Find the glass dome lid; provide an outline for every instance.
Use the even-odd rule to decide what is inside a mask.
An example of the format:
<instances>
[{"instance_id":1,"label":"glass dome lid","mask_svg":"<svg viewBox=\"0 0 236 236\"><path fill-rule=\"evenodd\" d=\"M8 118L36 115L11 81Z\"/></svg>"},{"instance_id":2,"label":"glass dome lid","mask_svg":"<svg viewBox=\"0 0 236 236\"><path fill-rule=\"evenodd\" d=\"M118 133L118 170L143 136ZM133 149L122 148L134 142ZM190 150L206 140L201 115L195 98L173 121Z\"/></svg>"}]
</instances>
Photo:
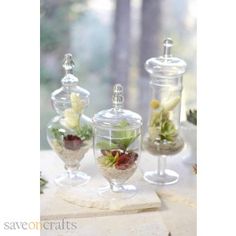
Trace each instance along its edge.
<instances>
[{"instance_id":1,"label":"glass dome lid","mask_svg":"<svg viewBox=\"0 0 236 236\"><path fill-rule=\"evenodd\" d=\"M69 108L71 105L71 96L75 96L75 95L81 99L79 100L83 102L84 107L88 106L90 93L86 90L78 85L79 81L79 79L73 75L74 66L75 66L72 56L72 54L65 54L63 65L63 67L65 70L65 75L61 80L62 87L54 91L51 95L51 99L54 109L59 113L63 113L65 109Z\"/></svg>"},{"instance_id":2,"label":"glass dome lid","mask_svg":"<svg viewBox=\"0 0 236 236\"><path fill-rule=\"evenodd\" d=\"M93 120L95 127L100 128L111 129L115 130L128 129L132 129L139 128L142 124L142 119L140 115L132 111L123 109L124 98L123 95L123 89L122 85L118 84L115 84L113 88L113 94L112 98L113 108L107 109L108 110L103 110L99 112L94 115Z\"/></svg>"},{"instance_id":3,"label":"glass dome lid","mask_svg":"<svg viewBox=\"0 0 236 236\"><path fill-rule=\"evenodd\" d=\"M181 58L173 57L171 54L171 49L173 45L173 40L170 38L168 38L164 40L163 44L164 48L163 52L163 56L162 56L155 58L151 58L146 61L145 66L146 71L154 77L161 77L165 78L166 76L167 78L178 77L185 73L186 68L186 64L184 60L180 59Z\"/></svg>"}]
</instances>

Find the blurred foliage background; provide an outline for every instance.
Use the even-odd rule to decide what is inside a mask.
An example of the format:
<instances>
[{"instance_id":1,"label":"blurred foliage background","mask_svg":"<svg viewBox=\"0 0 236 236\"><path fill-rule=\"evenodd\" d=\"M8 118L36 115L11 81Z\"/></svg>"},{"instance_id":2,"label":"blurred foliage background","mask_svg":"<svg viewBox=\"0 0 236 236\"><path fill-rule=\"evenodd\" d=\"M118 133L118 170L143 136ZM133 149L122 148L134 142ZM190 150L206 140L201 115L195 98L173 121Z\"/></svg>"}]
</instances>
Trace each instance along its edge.
<instances>
[{"instance_id":1,"label":"blurred foliage background","mask_svg":"<svg viewBox=\"0 0 236 236\"><path fill-rule=\"evenodd\" d=\"M47 124L52 117L56 115L51 106L50 97L51 92L60 87L60 81L64 74L62 64L64 54L69 52L73 54L76 65L75 75L79 78L81 87L85 88L91 92L90 105L86 112L90 116L102 109L111 107L111 91L114 83L119 82L125 87L126 107L141 114L146 123L148 114L148 101L150 97L150 91L148 83L148 76L144 69L144 63L148 58L162 55L162 41L167 37L171 37L174 41L173 54L185 60L188 66L184 79L184 86L182 106L182 119L185 120L185 111L190 108L196 108L196 0L89 0L41 0L41 63L40 68L41 78L40 82L41 90L41 149L49 149L46 138L46 130Z\"/></svg>"}]
</instances>

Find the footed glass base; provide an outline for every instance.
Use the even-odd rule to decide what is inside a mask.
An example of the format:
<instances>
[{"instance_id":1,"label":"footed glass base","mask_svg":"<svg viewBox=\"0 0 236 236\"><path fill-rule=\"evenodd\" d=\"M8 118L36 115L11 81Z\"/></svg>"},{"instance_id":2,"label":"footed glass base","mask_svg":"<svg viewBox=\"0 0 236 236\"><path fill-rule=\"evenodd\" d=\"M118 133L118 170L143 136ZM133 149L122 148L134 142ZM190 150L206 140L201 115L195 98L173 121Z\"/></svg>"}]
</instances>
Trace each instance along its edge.
<instances>
[{"instance_id":1,"label":"footed glass base","mask_svg":"<svg viewBox=\"0 0 236 236\"><path fill-rule=\"evenodd\" d=\"M126 185L114 186L113 184L112 189L110 185L107 186L99 188L99 192L98 190L99 195L105 198L110 200L125 199L133 197L136 194L137 190L135 186L133 185Z\"/></svg>"},{"instance_id":2,"label":"footed glass base","mask_svg":"<svg viewBox=\"0 0 236 236\"><path fill-rule=\"evenodd\" d=\"M60 186L72 186L83 185L87 183L90 179L90 176L83 172L79 171L75 172L66 172L63 174L59 176L55 179L55 183Z\"/></svg>"},{"instance_id":3,"label":"footed glass base","mask_svg":"<svg viewBox=\"0 0 236 236\"><path fill-rule=\"evenodd\" d=\"M167 169L166 168L162 174L160 174L156 171L148 171L144 173L144 179L148 182L152 184L161 185L168 185L173 184L177 182L178 182L179 178L179 174L174 171Z\"/></svg>"}]
</instances>

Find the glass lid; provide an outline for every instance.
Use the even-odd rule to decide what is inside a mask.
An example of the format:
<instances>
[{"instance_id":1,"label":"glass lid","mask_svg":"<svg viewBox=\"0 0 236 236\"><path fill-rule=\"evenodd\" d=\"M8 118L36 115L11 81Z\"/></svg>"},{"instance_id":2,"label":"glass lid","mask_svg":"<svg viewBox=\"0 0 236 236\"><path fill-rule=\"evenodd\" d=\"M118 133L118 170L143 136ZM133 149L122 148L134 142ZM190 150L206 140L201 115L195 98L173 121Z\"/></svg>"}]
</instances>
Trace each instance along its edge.
<instances>
[{"instance_id":1,"label":"glass lid","mask_svg":"<svg viewBox=\"0 0 236 236\"><path fill-rule=\"evenodd\" d=\"M72 56L72 54L65 54L64 62L63 63L63 67L65 70L65 75L61 80L62 87L56 90L51 94L51 98L54 109L59 113L63 113L65 109L71 107L71 102L75 97L76 99L73 100L79 100L82 104L83 102L83 107L86 107L89 103L89 97L90 93L86 90L82 88L78 85L79 81L78 78L73 75L73 70L75 65Z\"/></svg>"},{"instance_id":2,"label":"glass lid","mask_svg":"<svg viewBox=\"0 0 236 236\"><path fill-rule=\"evenodd\" d=\"M94 123L96 127L104 128L119 129L130 129L139 128L142 124L142 119L140 115L132 111L123 109L124 99L123 93L123 89L122 85L118 84L115 84L113 88L113 93L112 100L113 108L107 110L103 110L94 115L93 120Z\"/></svg>"},{"instance_id":3,"label":"glass lid","mask_svg":"<svg viewBox=\"0 0 236 236\"><path fill-rule=\"evenodd\" d=\"M151 58L146 61L145 66L146 71L149 73L154 77L178 77L182 75L185 71L186 69L186 65L185 61L179 58L171 56L171 49L173 45L173 40L170 38L168 38L164 40L163 45L164 48L163 52L163 56L157 57L159 58Z\"/></svg>"}]
</instances>

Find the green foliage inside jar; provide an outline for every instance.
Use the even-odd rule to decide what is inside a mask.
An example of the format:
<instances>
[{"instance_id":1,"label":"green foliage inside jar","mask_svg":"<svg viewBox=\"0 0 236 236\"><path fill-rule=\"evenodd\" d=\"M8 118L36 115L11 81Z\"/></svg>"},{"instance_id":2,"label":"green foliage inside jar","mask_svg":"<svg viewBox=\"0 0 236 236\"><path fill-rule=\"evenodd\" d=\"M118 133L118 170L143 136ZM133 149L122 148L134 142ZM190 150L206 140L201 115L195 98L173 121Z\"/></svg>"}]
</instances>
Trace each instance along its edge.
<instances>
[{"instance_id":1,"label":"green foliage inside jar","mask_svg":"<svg viewBox=\"0 0 236 236\"><path fill-rule=\"evenodd\" d=\"M148 127L148 135L144 138L143 145L146 150L153 155L172 155L178 152L183 148L184 144L183 140L179 134L176 126L173 120L174 110L178 105L180 101L180 97L176 96L162 103L156 99L152 99L150 103L151 109L151 114Z\"/></svg>"},{"instance_id":2,"label":"green foliage inside jar","mask_svg":"<svg viewBox=\"0 0 236 236\"><path fill-rule=\"evenodd\" d=\"M84 109L85 104L83 100L80 99L79 95L75 94L76 93L71 93L70 97L71 103L71 107L66 109L64 112L64 118L61 123L50 128L51 135L53 139L52 145L53 144L55 149L60 151L62 147L73 151L78 150L82 147L88 144L87 143L86 141L89 141L92 137L92 127L88 124L81 124L81 116Z\"/></svg>"},{"instance_id":3,"label":"green foliage inside jar","mask_svg":"<svg viewBox=\"0 0 236 236\"><path fill-rule=\"evenodd\" d=\"M137 134L135 130L130 130L130 125L126 120L122 120L122 121L115 126L114 125L114 130L113 130L111 135L111 139L108 140L104 139L96 143L97 148L99 148L101 152L101 156L98 157L98 160L101 165L105 167L115 168L120 170L124 170L128 169L134 165L138 157L138 154L133 150L131 148L132 145L139 136L141 134Z\"/></svg>"},{"instance_id":4,"label":"green foliage inside jar","mask_svg":"<svg viewBox=\"0 0 236 236\"><path fill-rule=\"evenodd\" d=\"M162 104L156 99L151 100L150 105L152 109L149 125L148 131L149 135L149 137L152 141L156 141L165 142L165 141L169 142L173 142L175 139L177 135L177 130L174 123L173 122L170 118L170 112L178 105L180 101L180 97L178 96Z\"/></svg>"},{"instance_id":5,"label":"green foliage inside jar","mask_svg":"<svg viewBox=\"0 0 236 236\"><path fill-rule=\"evenodd\" d=\"M92 135L92 128L88 125L83 125L79 130L73 131L67 130L60 128L54 128L54 127L50 129L52 136L54 140L54 144L55 142L59 145L61 145L68 149L72 150L76 150L80 148L85 142L91 139Z\"/></svg>"}]
</instances>

